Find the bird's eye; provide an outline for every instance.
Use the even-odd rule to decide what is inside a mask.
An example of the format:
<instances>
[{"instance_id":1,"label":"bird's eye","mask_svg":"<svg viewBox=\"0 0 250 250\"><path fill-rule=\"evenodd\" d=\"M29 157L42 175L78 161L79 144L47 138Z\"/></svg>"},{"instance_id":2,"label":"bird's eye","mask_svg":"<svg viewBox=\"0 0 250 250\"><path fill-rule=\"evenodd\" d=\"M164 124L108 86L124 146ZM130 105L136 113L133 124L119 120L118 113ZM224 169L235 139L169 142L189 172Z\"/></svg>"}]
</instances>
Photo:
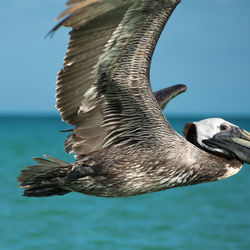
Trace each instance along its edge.
<instances>
[{"instance_id":1,"label":"bird's eye","mask_svg":"<svg viewBox=\"0 0 250 250\"><path fill-rule=\"evenodd\" d=\"M230 126L225 124L221 124L223 125L220 125L220 130L222 131L226 131L230 130Z\"/></svg>"}]
</instances>

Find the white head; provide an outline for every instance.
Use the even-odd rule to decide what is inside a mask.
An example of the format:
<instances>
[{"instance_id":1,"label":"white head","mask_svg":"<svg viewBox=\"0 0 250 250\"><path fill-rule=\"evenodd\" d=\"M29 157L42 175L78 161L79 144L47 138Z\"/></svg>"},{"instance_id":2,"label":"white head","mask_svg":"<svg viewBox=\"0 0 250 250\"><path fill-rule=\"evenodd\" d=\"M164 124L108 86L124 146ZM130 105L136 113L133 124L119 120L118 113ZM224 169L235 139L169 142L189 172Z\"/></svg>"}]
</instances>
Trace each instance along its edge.
<instances>
[{"instance_id":1,"label":"white head","mask_svg":"<svg viewBox=\"0 0 250 250\"><path fill-rule=\"evenodd\" d=\"M211 139L217 134L223 131L229 130L232 127L230 126L239 127L235 125L220 118L209 118L197 122L193 122L193 123L196 127L197 131L197 140L200 146L205 148L211 151L214 151L222 153L224 152L223 149L215 148L213 148L203 143L203 140L207 140Z\"/></svg>"},{"instance_id":2,"label":"white head","mask_svg":"<svg viewBox=\"0 0 250 250\"><path fill-rule=\"evenodd\" d=\"M183 132L186 137L186 139L198 147L206 150L212 153L218 153L226 157L237 158L244 162L250 163L250 133L247 132L241 129L237 126L220 118L211 118L195 122L187 123L185 127Z\"/></svg>"}]
</instances>

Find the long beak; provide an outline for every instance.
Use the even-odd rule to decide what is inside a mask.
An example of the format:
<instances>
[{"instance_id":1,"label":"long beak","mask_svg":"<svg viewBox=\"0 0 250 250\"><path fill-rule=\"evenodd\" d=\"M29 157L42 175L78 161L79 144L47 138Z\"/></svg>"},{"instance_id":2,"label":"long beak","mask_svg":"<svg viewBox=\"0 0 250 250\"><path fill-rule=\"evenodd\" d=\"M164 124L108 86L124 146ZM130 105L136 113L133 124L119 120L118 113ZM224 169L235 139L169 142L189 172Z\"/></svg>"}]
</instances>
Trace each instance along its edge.
<instances>
[{"instance_id":1,"label":"long beak","mask_svg":"<svg viewBox=\"0 0 250 250\"><path fill-rule=\"evenodd\" d=\"M223 132L218 133L214 135L212 139L207 140L206 139L204 143L212 147L221 149L228 155L234 156L243 162L248 163L250 164L250 133L244 130L237 127L232 126L230 130Z\"/></svg>"},{"instance_id":2,"label":"long beak","mask_svg":"<svg viewBox=\"0 0 250 250\"><path fill-rule=\"evenodd\" d=\"M241 134L239 137L234 137L233 136L232 141L235 143L247 148L250 148L250 133L242 129L240 130Z\"/></svg>"}]
</instances>

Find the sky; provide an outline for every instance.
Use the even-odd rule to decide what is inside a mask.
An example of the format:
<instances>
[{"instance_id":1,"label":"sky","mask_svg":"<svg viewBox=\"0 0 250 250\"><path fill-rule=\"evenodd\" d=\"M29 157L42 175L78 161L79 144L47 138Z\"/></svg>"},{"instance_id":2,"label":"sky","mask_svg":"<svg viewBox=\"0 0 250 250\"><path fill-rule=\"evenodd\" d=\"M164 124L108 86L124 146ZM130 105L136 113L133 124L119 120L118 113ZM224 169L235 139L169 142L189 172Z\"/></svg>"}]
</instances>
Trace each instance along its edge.
<instances>
[{"instance_id":1,"label":"sky","mask_svg":"<svg viewBox=\"0 0 250 250\"><path fill-rule=\"evenodd\" d=\"M186 84L188 88L187 92L177 97L169 103L165 111L170 115L199 114L212 116L241 115L250 116L250 0L182 0L175 10L165 28L156 48L151 67L151 83L154 91L178 83ZM57 113L55 106L55 92L56 76L62 65L67 46L69 29L63 28L56 32L53 38L45 38L46 33L57 23L55 19L64 9L65 0L10 0L1 2L0 26L1 30L0 49L0 74L1 78L0 105L0 113L23 114L52 114Z\"/></svg>"}]
</instances>

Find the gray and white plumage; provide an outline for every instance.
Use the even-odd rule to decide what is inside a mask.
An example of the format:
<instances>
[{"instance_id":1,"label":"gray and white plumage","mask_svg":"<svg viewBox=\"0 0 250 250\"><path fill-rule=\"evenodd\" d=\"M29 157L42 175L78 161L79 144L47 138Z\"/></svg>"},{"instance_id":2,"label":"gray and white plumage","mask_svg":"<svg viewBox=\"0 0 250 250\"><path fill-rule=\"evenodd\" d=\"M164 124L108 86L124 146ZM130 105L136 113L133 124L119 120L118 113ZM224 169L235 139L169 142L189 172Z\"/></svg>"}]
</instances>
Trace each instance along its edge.
<instances>
[{"instance_id":1,"label":"gray and white plumage","mask_svg":"<svg viewBox=\"0 0 250 250\"><path fill-rule=\"evenodd\" d=\"M118 143L126 143L130 140L140 140L140 134L146 132L150 138L153 133L157 135L167 125L161 122L164 118L150 88L149 73L151 58L157 41L164 25L176 5L180 1L116 1L74 1L72 8L77 7L66 20L61 23L72 28L68 49L64 62L64 68L58 73L57 88L57 107L63 119L68 123L75 126L73 136L67 142L66 146L69 152L74 152L77 159L83 154L87 154ZM150 115L140 115L145 113Z\"/></svg>"},{"instance_id":2,"label":"gray and white plumage","mask_svg":"<svg viewBox=\"0 0 250 250\"><path fill-rule=\"evenodd\" d=\"M51 32L64 25L72 28L67 52L64 61L64 68L58 73L57 84L57 107L63 120L75 127L65 143L66 152L75 153L76 161L73 165L48 156L48 160L37 158L38 166L32 166L22 171L19 177L20 186L26 189L23 195L32 196L38 196L59 195L74 191L90 195L109 197L128 196L157 191L174 187L194 184L222 179L239 171L242 165L242 160L234 157L225 157L214 154L192 144L174 131L161 110L169 100L187 88L182 85L153 93L151 88L149 74L151 59L158 39L168 19L180 0L71 0L66 4L70 6L59 18L65 17Z\"/></svg>"}]
</instances>

